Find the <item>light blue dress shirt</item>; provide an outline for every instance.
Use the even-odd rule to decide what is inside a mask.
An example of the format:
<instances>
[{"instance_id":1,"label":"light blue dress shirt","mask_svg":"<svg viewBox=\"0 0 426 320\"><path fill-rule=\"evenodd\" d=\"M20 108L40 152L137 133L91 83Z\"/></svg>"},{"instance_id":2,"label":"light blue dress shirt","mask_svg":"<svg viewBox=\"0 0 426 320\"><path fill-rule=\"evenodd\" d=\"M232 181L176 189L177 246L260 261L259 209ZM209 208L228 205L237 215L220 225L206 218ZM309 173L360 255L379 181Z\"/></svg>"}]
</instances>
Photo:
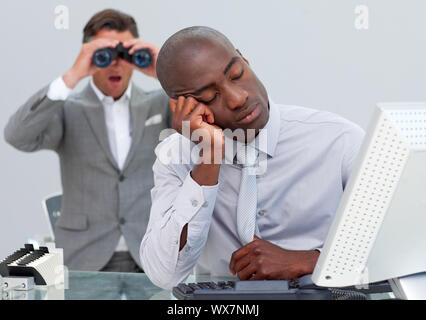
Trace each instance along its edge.
<instances>
[{"instance_id":1,"label":"light blue dress shirt","mask_svg":"<svg viewBox=\"0 0 426 320\"><path fill-rule=\"evenodd\" d=\"M263 155L267 162L266 171L257 176L258 203L257 208L257 223L261 238L288 250L310 250L321 248L324 242L364 135L363 131L359 126L332 113L297 106L281 105L270 102L270 111L268 123L255 140L261 140L263 135L267 135L267 143L258 144L259 156ZM140 251L143 269L154 284L169 289L181 282L194 270L196 274L208 274L212 276L230 276L229 265L232 253L242 246L237 234L237 205L241 174L241 165L234 164L233 154L226 153L226 163L221 165L218 184L214 186L200 186L189 176L194 164L185 147L185 138L179 134L173 134L156 147L157 159L153 167L155 187L151 190L152 208L147 231L142 241ZM187 244L179 251L181 229L188 223ZM196 147L192 142L190 148Z\"/></svg>"}]
</instances>

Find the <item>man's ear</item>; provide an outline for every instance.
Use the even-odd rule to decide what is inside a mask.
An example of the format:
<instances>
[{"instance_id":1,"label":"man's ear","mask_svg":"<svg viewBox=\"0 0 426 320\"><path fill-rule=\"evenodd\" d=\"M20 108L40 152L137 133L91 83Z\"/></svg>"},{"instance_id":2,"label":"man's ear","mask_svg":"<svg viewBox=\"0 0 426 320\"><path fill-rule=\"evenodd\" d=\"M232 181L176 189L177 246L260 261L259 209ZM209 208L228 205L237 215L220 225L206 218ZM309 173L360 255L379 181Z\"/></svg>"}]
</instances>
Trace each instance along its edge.
<instances>
[{"instance_id":1,"label":"man's ear","mask_svg":"<svg viewBox=\"0 0 426 320\"><path fill-rule=\"evenodd\" d=\"M249 65L250 65L248 61L241 53L237 48L236 50L237 52L245 62Z\"/></svg>"}]
</instances>

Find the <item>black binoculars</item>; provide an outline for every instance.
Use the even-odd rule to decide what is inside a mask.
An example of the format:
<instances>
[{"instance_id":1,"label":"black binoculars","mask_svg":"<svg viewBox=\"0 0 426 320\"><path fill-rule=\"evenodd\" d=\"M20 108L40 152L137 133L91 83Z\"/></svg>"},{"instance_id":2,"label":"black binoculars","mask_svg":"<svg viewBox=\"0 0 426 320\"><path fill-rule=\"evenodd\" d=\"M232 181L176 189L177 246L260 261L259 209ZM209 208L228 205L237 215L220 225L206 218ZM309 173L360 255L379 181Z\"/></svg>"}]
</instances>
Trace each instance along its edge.
<instances>
[{"instance_id":1,"label":"black binoculars","mask_svg":"<svg viewBox=\"0 0 426 320\"><path fill-rule=\"evenodd\" d=\"M145 68L151 65L152 61L152 56L151 52L147 49L142 49L135 51L133 55L129 54L130 48L124 48L122 43L120 42L117 47L113 48L104 48L96 50L93 56L93 62L97 67L104 68L108 67L117 57L117 56L135 65L140 68Z\"/></svg>"}]
</instances>

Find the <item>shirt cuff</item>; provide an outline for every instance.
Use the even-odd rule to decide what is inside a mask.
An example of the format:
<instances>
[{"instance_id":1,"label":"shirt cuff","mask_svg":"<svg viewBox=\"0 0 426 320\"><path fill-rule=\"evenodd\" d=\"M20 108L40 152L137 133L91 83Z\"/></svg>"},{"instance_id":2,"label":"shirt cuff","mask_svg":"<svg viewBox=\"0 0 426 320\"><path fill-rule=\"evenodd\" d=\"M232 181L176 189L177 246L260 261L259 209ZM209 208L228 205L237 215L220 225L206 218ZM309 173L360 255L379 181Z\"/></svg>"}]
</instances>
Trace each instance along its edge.
<instances>
[{"instance_id":1,"label":"shirt cuff","mask_svg":"<svg viewBox=\"0 0 426 320\"><path fill-rule=\"evenodd\" d=\"M47 97L51 100L53 101L62 100L66 100L72 91L72 89L68 88L63 80L62 76L54 80L50 85L47 93Z\"/></svg>"},{"instance_id":2,"label":"shirt cuff","mask_svg":"<svg viewBox=\"0 0 426 320\"><path fill-rule=\"evenodd\" d=\"M179 217L184 220L180 222L184 224L188 223L194 216L197 212L210 211L210 216L213 210L202 210L205 209L210 209L214 207L214 203L216 198L218 188L218 184L213 186L201 186L191 178L190 172L187 176L184 181L179 194L176 199L174 205L176 209L180 213Z\"/></svg>"}]
</instances>

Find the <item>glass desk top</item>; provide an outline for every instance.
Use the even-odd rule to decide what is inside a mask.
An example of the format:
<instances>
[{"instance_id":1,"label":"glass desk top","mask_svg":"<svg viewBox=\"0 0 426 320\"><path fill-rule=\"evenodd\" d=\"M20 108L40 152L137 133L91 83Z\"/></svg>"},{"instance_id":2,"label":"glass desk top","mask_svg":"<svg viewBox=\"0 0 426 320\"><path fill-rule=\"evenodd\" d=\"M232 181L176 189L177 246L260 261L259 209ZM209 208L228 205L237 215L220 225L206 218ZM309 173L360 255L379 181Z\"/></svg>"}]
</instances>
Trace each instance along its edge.
<instances>
[{"instance_id":1,"label":"glass desk top","mask_svg":"<svg viewBox=\"0 0 426 320\"><path fill-rule=\"evenodd\" d=\"M171 300L175 299L170 290L165 290L158 287L153 284L144 273L127 273L105 272L69 271L65 277L65 283L54 286L45 287L43 286L35 286L34 289L26 291L14 290L3 290L1 296L3 300ZM188 283L192 282L230 280L236 280L232 277L226 278L214 278L206 276L198 276L190 275L186 282ZM369 295L369 299L376 300L393 298L392 293L383 293L377 294Z\"/></svg>"},{"instance_id":2,"label":"glass desk top","mask_svg":"<svg viewBox=\"0 0 426 320\"><path fill-rule=\"evenodd\" d=\"M35 286L34 289L26 291L16 290L3 291L1 299L8 300L106 300L147 300L151 299L158 300L169 300L173 298L171 291L162 289L153 284L144 273L129 273L107 272L68 271L65 277L64 284L46 287L47 286Z\"/></svg>"}]
</instances>

